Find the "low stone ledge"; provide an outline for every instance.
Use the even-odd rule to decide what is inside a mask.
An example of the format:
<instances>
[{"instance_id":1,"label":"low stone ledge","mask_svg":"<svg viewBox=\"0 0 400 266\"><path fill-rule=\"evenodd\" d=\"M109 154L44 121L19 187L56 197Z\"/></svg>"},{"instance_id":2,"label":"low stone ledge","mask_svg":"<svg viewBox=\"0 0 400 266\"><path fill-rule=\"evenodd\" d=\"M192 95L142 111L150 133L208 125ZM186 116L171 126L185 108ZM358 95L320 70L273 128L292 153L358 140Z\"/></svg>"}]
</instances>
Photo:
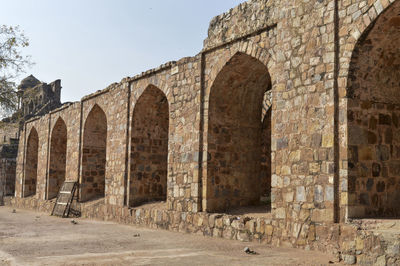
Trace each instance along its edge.
<instances>
[{"instance_id":1,"label":"low stone ledge","mask_svg":"<svg viewBox=\"0 0 400 266\"><path fill-rule=\"evenodd\" d=\"M51 214L52 210L53 210L55 202L55 200L40 200L32 196L32 197L21 198L9 197L4 197L4 205L7 206L11 206L15 208L34 210L34 211L43 212Z\"/></svg>"},{"instance_id":2,"label":"low stone ledge","mask_svg":"<svg viewBox=\"0 0 400 266\"><path fill-rule=\"evenodd\" d=\"M113 205L106 205L103 199L84 203L76 203L74 207L80 209L82 218L94 219L146 227L156 229L161 229L180 232L200 234L204 236L237 240L245 242L255 241L273 246L285 246L312 249L334 254L346 263L355 263L371 265L375 264L384 265L395 265L400 262L400 232L381 232L379 228L371 228L369 220L368 230L358 223L354 224L316 224L310 223L301 225L298 234L294 237L287 234L290 226L296 226L296 224L285 224L265 217L252 218L245 215L233 215L218 213L209 213L201 212L197 213L173 211L164 209L131 208ZM4 204L8 206L45 212L50 214L54 205L54 201L47 201L39 200L33 197L24 198L4 197Z\"/></svg>"},{"instance_id":3,"label":"low stone ledge","mask_svg":"<svg viewBox=\"0 0 400 266\"><path fill-rule=\"evenodd\" d=\"M109 205L96 204L91 207L87 206L81 209L82 217L116 222L126 224L131 224L148 227L156 229L162 229L181 232L201 234L205 236L245 241L255 241L272 244L274 236L274 232L279 232L279 230L274 230L274 226L270 218L252 218L241 215L234 215L215 213L206 213L202 212L196 213L154 209L132 208Z\"/></svg>"}]
</instances>

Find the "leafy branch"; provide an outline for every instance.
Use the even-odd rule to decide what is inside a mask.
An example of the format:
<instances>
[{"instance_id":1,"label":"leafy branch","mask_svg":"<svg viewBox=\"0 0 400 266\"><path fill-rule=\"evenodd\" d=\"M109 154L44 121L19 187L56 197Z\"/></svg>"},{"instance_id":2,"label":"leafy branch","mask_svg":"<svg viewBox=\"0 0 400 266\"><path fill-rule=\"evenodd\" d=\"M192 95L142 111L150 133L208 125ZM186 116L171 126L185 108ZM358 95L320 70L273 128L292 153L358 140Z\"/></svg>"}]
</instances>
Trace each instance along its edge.
<instances>
[{"instance_id":1,"label":"leafy branch","mask_svg":"<svg viewBox=\"0 0 400 266\"><path fill-rule=\"evenodd\" d=\"M20 74L25 72L25 67L32 65L31 58L22 54L22 50L29 45L29 40L19 28L18 26L13 26L1 25L0 28L0 107L8 114L10 114L17 109L18 100L15 80Z\"/></svg>"}]
</instances>

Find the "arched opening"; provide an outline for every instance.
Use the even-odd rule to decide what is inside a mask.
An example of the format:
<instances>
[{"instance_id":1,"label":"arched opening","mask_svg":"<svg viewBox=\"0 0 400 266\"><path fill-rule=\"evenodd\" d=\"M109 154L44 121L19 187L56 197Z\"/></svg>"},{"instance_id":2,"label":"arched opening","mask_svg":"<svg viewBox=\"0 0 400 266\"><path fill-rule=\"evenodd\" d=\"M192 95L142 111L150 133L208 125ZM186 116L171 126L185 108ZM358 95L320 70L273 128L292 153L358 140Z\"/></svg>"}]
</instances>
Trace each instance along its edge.
<instances>
[{"instance_id":1,"label":"arched opening","mask_svg":"<svg viewBox=\"0 0 400 266\"><path fill-rule=\"evenodd\" d=\"M381 218L400 217L400 67L400 2L396 1L373 22L362 35L356 45L353 52L349 70L347 95L348 99L347 121L348 127L348 214L349 218Z\"/></svg>"},{"instance_id":2,"label":"arched opening","mask_svg":"<svg viewBox=\"0 0 400 266\"><path fill-rule=\"evenodd\" d=\"M27 142L26 154L25 169L24 193L24 197L32 196L36 194L37 179L38 159L38 155L39 139L38 134L35 128L33 127L29 135Z\"/></svg>"},{"instance_id":3,"label":"arched opening","mask_svg":"<svg viewBox=\"0 0 400 266\"><path fill-rule=\"evenodd\" d=\"M51 135L50 152L50 157L48 187L48 200L56 197L65 179L66 169L66 162L67 140L67 128L63 119L62 118L58 118Z\"/></svg>"},{"instance_id":4,"label":"arched opening","mask_svg":"<svg viewBox=\"0 0 400 266\"><path fill-rule=\"evenodd\" d=\"M107 131L107 120L104 111L97 105L95 105L90 112L86 120L84 127L83 138L82 161L82 171L81 176L82 178L80 186L80 201L86 201L103 197L105 196L105 179L106 157Z\"/></svg>"},{"instance_id":5,"label":"arched opening","mask_svg":"<svg viewBox=\"0 0 400 266\"><path fill-rule=\"evenodd\" d=\"M236 53L218 74L211 88L209 100L208 117L208 134L207 138L208 154L206 185L203 196L206 201L203 205L208 212L233 212L239 207L260 206L266 213L270 207L271 173L270 158L271 126L271 110L263 116L264 96L271 87L271 80L266 66L256 59L243 53Z\"/></svg>"},{"instance_id":6,"label":"arched opening","mask_svg":"<svg viewBox=\"0 0 400 266\"><path fill-rule=\"evenodd\" d=\"M146 202L166 200L167 190L168 142L169 116L169 110L167 98L161 90L151 84L145 90L138 100L134 109L132 120L130 176L129 199L129 206L135 206Z\"/></svg>"},{"instance_id":7,"label":"arched opening","mask_svg":"<svg viewBox=\"0 0 400 266\"><path fill-rule=\"evenodd\" d=\"M29 114L33 112L34 106L34 104L31 100L29 103L29 107L28 112Z\"/></svg>"}]
</instances>

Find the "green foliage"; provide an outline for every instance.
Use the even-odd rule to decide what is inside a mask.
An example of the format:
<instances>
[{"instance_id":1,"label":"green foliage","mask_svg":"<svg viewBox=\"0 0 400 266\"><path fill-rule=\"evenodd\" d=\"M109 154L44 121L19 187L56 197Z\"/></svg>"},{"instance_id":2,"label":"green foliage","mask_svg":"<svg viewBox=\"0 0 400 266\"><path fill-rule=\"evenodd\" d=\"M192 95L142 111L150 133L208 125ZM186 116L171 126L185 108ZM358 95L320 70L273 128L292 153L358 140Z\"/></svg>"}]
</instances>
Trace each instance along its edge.
<instances>
[{"instance_id":1,"label":"green foliage","mask_svg":"<svg viewBox=\"0 0 400 266\"><path fill-rule=\"evenodd\" d=\"M17 107L18 99L16 92L16 85L15 81L19 74L24 72L24 69L31 64L30 57L22 55L22 49L30 44L29 43L28 39L20 29L18 26L12 27L14 26L1 25L0 28L0 107L6 114L10 114L15 111Z\"/></svg>"}]
</instances>

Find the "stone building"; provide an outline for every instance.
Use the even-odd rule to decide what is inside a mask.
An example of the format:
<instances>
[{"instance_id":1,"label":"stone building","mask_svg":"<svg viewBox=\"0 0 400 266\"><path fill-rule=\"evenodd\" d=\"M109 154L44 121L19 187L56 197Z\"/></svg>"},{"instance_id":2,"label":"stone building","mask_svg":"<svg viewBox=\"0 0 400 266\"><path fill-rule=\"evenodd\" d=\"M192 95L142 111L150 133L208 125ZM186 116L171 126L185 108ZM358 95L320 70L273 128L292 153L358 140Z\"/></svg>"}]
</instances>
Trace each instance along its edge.
<instances>
[{"instance_id":1,"label":"stone building","mask_svg":"<svg viewBox=\"0 0 400 266\"><path fill-rule=\"evenodd\" d=\"M62 180L79 181L78 205L83 216L219 237L231 239L264 241L276 245L287 245L333 252L348 263L399 263L399 232L387 234L384 228L397 228L400 215L400 123L400 0L322 0L316 1L250 0L212 19L202 52L194 56L168 63L133 77L127 77L105 89L26 122L20 137L17 166L16 198L7 198L8 204L49 211ZM147 202L162 201L148 209Z\"/></svg>"},{"instance_id":2,"label":"stone building","mask_svg":"<svg viewBox=\"0 0 400 266\"><path fill-rule=\"evenodd\" d=\"M21 110L22 110L24 119L26 120L32 117L37 116L41 116L47 113L52 110L61 106L60 95L61 97L61 82L59 79L54 81L49 84L41 82L32 75L30 75L21 81L20 85L18 86L19 104Z\"/></svg>"}]
</instances>

